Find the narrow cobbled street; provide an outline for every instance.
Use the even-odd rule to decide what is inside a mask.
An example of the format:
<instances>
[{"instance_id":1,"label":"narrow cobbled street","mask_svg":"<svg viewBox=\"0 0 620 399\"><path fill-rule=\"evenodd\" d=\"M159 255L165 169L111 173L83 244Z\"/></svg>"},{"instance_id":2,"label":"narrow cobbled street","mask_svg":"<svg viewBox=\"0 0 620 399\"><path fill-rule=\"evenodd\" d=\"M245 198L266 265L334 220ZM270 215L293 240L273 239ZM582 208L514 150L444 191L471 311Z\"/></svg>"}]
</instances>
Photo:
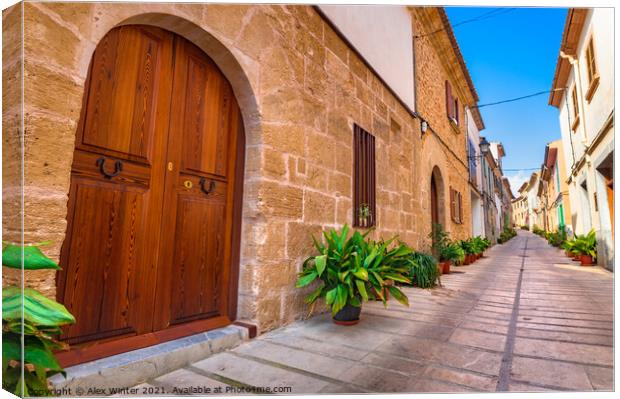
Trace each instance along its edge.
<instances>
[{"instance_id":1,"label":"narrow cobbled street","mask_svg":"<svg viewBox=\"0 0 620 399\"><path fill-rule=\"evenodd\" d=\"M357 326L343 327L333 324L327 315L321 315L265 334L230 351L218 354L148 382L148 384L165 388L167 392L187 386L233 386L241 389L268 388L277 393L416 392L586 390L611 390L613 386L613 274L599 267L581 267L568 259L538 236L522 231L505 245L497 245L486 253L486 257L472 265L453 268L453 273L442 277L443 287L431 290L407 289L411 304L410 309L391 303L387 310L379 303L364 304L362 320Z\"/></svg>"}]
</instances>

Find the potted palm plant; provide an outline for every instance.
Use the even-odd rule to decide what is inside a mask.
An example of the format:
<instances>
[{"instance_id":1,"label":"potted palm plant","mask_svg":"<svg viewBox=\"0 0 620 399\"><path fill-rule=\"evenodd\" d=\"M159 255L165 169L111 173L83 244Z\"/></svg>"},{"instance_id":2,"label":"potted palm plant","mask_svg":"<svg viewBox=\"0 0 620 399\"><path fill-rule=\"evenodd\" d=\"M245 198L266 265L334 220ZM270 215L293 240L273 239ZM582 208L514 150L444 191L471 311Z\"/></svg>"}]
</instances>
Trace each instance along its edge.
<instances>
[{"instance_id":1,"label":"potted palm plant","mask_svg":"<svg viewBox=\"0 0 620 399\"><path fill-rule=\"evenodd\" d=\"M409 306L407 296L395 285L389 285L387 281L410 283L406 275L410 269L412 249L402 243L392 246L393 238L387 241L374 241L366 239L370 230L362 234L356 230L349 238L349 229L346 224L339 232L333 229L324 233L324 243L320 243L313 237L314 246L319 254L308 257L303 263L303 267L296 283L297 288L305 287L315 282L318 283L315 289L305 298L305 302L311 306L311 314L318 298L325 298L325 303L331 310L334 323L348 325L357 324L363 303L378 296L387 305L387 300L383 292L384 287L399 303Z\"/></svg>"},{"instance_id":2,"label":"potted palm plant","mask_svg":"<svg viewBox=\"0 0 620 399\"><path fill-rule=\"evenodd\" d=\"M576 237L573 248L573 252L579 256L580 264L583 266L590 266L595 264L595 260L597 253L596 248L597 246L596 235L593 229L588 234Z\"/></svg>"}]
</instances>

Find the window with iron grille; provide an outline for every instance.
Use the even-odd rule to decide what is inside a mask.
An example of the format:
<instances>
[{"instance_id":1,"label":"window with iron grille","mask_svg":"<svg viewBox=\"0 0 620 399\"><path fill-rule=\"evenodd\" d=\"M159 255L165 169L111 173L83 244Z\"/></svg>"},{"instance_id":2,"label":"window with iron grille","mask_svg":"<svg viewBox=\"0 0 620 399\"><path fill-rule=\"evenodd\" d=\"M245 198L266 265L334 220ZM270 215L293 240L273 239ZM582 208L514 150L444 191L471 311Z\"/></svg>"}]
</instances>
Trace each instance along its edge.
<instances>
[{"instance_id":1,"label":"window with iron grille","mask_svg":"<svg viewBox=\"0 0 620 399\"><path fill-rule=\"evenodd\" d=\"M360 227L371 227L376 225L376 207L375 184L375 137L371 134L354 123L354 141L353 145L354 157L354 167L353 226Z\"/></svg>"}]
</instances>

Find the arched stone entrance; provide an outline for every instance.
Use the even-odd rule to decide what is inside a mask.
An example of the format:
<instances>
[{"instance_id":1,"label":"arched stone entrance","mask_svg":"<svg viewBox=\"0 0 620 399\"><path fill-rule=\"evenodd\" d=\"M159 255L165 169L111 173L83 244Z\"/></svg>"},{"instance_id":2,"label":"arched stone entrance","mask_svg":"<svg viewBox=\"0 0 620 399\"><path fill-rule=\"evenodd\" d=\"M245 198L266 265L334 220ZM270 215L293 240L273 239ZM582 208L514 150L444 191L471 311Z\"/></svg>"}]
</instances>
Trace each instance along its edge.
<instances>
[{"instance_id":1,"label":"arched stone entrance","mask_svg":"<svg viewBox=\"0 0 620 399\"><path fill-rule=\"evenodd\" d=\"M209 215L203 214L204 218L216 213L225 214L220 225L220 231L214 233L212 241L220 243L216 248L204 248L207 252L213 250L219 253L220 261L226 264L227 272L223 275L211 276L218 279L219 288L214 285L211 290L198 288L197 293L208 294L218 293L216 303L212 303L209 310L197 303L191 304L185 300L174 300L187 295L163 295L169 297L162 302L158 299L155 304L165 310L163 314L171 316L163 319L154 316L161 315L162 310L146 309L142 306L149 302L148 295L133 293L133 297L142 298L148 297L138 306L141 310L134 309L133 314L128 305L115 316L94 316L99 318L99 324L104 320L116 317L120 320L129 317L134 317L134 323L127 323L123 326L112 323L107 330L95 328L94 334L89 334L85 329L83 334L74 334L73 339L78 343L87 342L84 348L77 348L78 356L70 356L63 363L68 364L80 362L153 344L153 334L161 330L166 330L166 339L187 335L228 324L237 317L237 306L239 271L239 262L242 216L242 198L244 174L245 142L245 132L258 129L257 109L251 86L242 68L231 53L215 38L195 24L182 18L170 15L160 14L140 14L128 18L116 26L122 27L140 25L152 35L157 36L157 28L148 28L155 26L166 29L171 28L169 34L174 37L173 41L183 41L187 43L184 47L196 57L200 58L199 54L203 54L206 64L210 62L215 69L222 77L222 82L230 88L230 98L221 100L232 102L231 109L237 108L238 124L234 116L231 120L238 128L231 126L236 134L235 140L228 141L230 159L237 158L236 164L230 170L226 159L217 159L214 163L221 164L217 172L217 165L211 165L215 170L201 170L200 166L205 166L211 163L203 159L196 159L194 167L187 168L179 174L177 180L181 189L192 190L187 185L181 186L189 181L196 192L203 196L209 195L208 191L213 191L210 196L228 198L221 206L216 204L214 208L194 206L196 201L189 201L184 211L187 231L192 230L191 220L200 221L201 215L194 215L188 218L186 211L192 208L199 213L205 213L197 209L205 210ZM128 151L128 158L120 159L119 154L113 154L118 148L104 148L111 142L107 137L102 143L90 143L97 147L103 147L103 152L96 161L95 169L99 170L104 185L111 185L113 180L121 178L122 170L131 174L136 172L134 162L140 163L142 154L132 154ZM82 162L83 156L73 158L73 170L68 213L69 229L64 243L61 259L64 265L70 263L68 252L72 246L71 237L71 231L75 229L71 222L75 215L77 201L73 182L77 164ZM141 281L133 282L135 288L144 283L145 291L156 292L158 285L174 286L173 279L178 280L179 274L157 273ZM59 275L57 281L58 286L57 295L63 302L68 303L67 289L74 281L76 274L70 275L73 270L69 267L66 274ZM114 338L121 338L122 343L109 344L107 350L99 343L97 353L89 353L85 350L89 342L93 342L99 339L109 339ZM112 194L108 202L103 194L99 199L108 205L117 201L115 205L132 200L129 198L124 198L122 194ZM158 256L171 260L175 258L175 254L183 250L178 248L171 248ZM168 142L182 141L183 132L179 130L168 135ZM173 161L171 170L170 163L163 159L158 162L170 171L177 171L181 165ZM137 312L141 312L147 317L152 317L151 327L146 326L147 322L136 319ZM124 217L128 210L121 207L111 212ZM179 233L179 216L177 211L171 218L176 220L177 228L173 231ZM222 179L224 169L229 171L229 185ZM143 82L138 82L138 90L147 91ZM194 279L188 273L189 279L185 279L188 287ZM83 119L78 126L78 135L84 127ZM87 323L89 318L83 315L77 319ZM171 309L176 309L179 317L173 317ZM89 88L90 78L85 81L85 91ZM169 144L162 143L162 154L169 149L163 149ZM190 307L197 307L193 312L186 312ZM70 289L70 296L79 293ZM177 73L169 71L174 75L174 79L178 79ZM185 109L178 109L174 112L182 113ZM121 173L117 176L110 176L116 173L118 169ZM212 190L209 182L216 182ZM87 109L86 95L83 106ZM188 158L184 155L177 160L181 163L181 158ZM81 143L76 139L76 148ZM193 266L200 268L200 262ZM91 327L98 323L91 321ZM185 264L191 263L190 257ZM99 158L104 158L103 162L99 162ZM175 326L182 327L174 331ZM206 185L201 181L206 178ZM136 215L130 211L128 215ZM110 235L114 228L110 227ZM103 298L100 303L107 302ZM119 160L121 167L117 168ZM162 193L162 199L167 196ZM178 120L169 125L173 126ZM170 82L174 81L170 75ZM127 192L123 188L120 192ZM188 240L175 240L185 242ZM124 285L129 288L129 283ZM212 141L207 145L213 145ZM151 173L151 177L157 175ZM142 273L141 278L146 276ZM100 295L101 299L106 296ZM106 310L111 313L110 308ZM121 28L112 28L117 30Z\"/></svg>"}]
</instances>

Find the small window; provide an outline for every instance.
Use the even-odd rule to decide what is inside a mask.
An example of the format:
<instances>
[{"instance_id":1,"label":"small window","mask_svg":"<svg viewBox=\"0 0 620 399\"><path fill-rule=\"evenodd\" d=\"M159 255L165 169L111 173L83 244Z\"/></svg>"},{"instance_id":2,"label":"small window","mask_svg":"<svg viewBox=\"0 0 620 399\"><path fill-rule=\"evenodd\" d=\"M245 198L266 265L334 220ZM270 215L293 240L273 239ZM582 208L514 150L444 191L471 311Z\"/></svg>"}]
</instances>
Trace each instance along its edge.
<instances>
[{"instance_id":1,"label":"small window","mask_svg":"<svg viewBox=\"0 0 620 399\"><path fill-rule=\"evenodd\" d=\"M597 67L594 46L594 41L592 36L588 43L585 54L586 58L588 81L589 85L585 97L588 102L591 100L598 86L599 82L599 75Z\"/></svg>"},{"instance_id":2,"label":"small window","mask_svg":"<svg viewBox=\"0 0 620 399\"><path fill-rule=\"evenodd\" d=\"M449 119L453 122L458 125L459 119L459 106L458 99L453 96L451 87L450 83L446 79L445 84L446 108L447 115Z\"/></svg>"},{"instance_id":3,"label":"small window","mask_svg":"<svg viewBox=\"0 0 620 399\"><path fill-rule=\"evenodd\" d=\"M375 186L375 137L371 134L355 124L354 127L354 143L353 147L354 155L354 171L353 226L358 227L371 227L376 225L376 209Z\"/></svg>"},{"instance_id":4,"label":"small window","mask_svg":"<svg viewBox=\"0 0 620 399\"><path fill-rule=\"evenodd\" d=\"M586 51L587 66L588 78L590 85L598 74L597 67L595 58L593 38L590 38Z\"/></svg>"},{"instance_id":5,"label":"small window","mask_svg":"<svg viewBox=\"0 0 620 399\"><path fill-rule=\"evenodd\" d=\"M450 188L451 215L452 221L459 224L463 224L463 211L462 198L462 194L456 190Z\"/></svg>"}]
</instances>

